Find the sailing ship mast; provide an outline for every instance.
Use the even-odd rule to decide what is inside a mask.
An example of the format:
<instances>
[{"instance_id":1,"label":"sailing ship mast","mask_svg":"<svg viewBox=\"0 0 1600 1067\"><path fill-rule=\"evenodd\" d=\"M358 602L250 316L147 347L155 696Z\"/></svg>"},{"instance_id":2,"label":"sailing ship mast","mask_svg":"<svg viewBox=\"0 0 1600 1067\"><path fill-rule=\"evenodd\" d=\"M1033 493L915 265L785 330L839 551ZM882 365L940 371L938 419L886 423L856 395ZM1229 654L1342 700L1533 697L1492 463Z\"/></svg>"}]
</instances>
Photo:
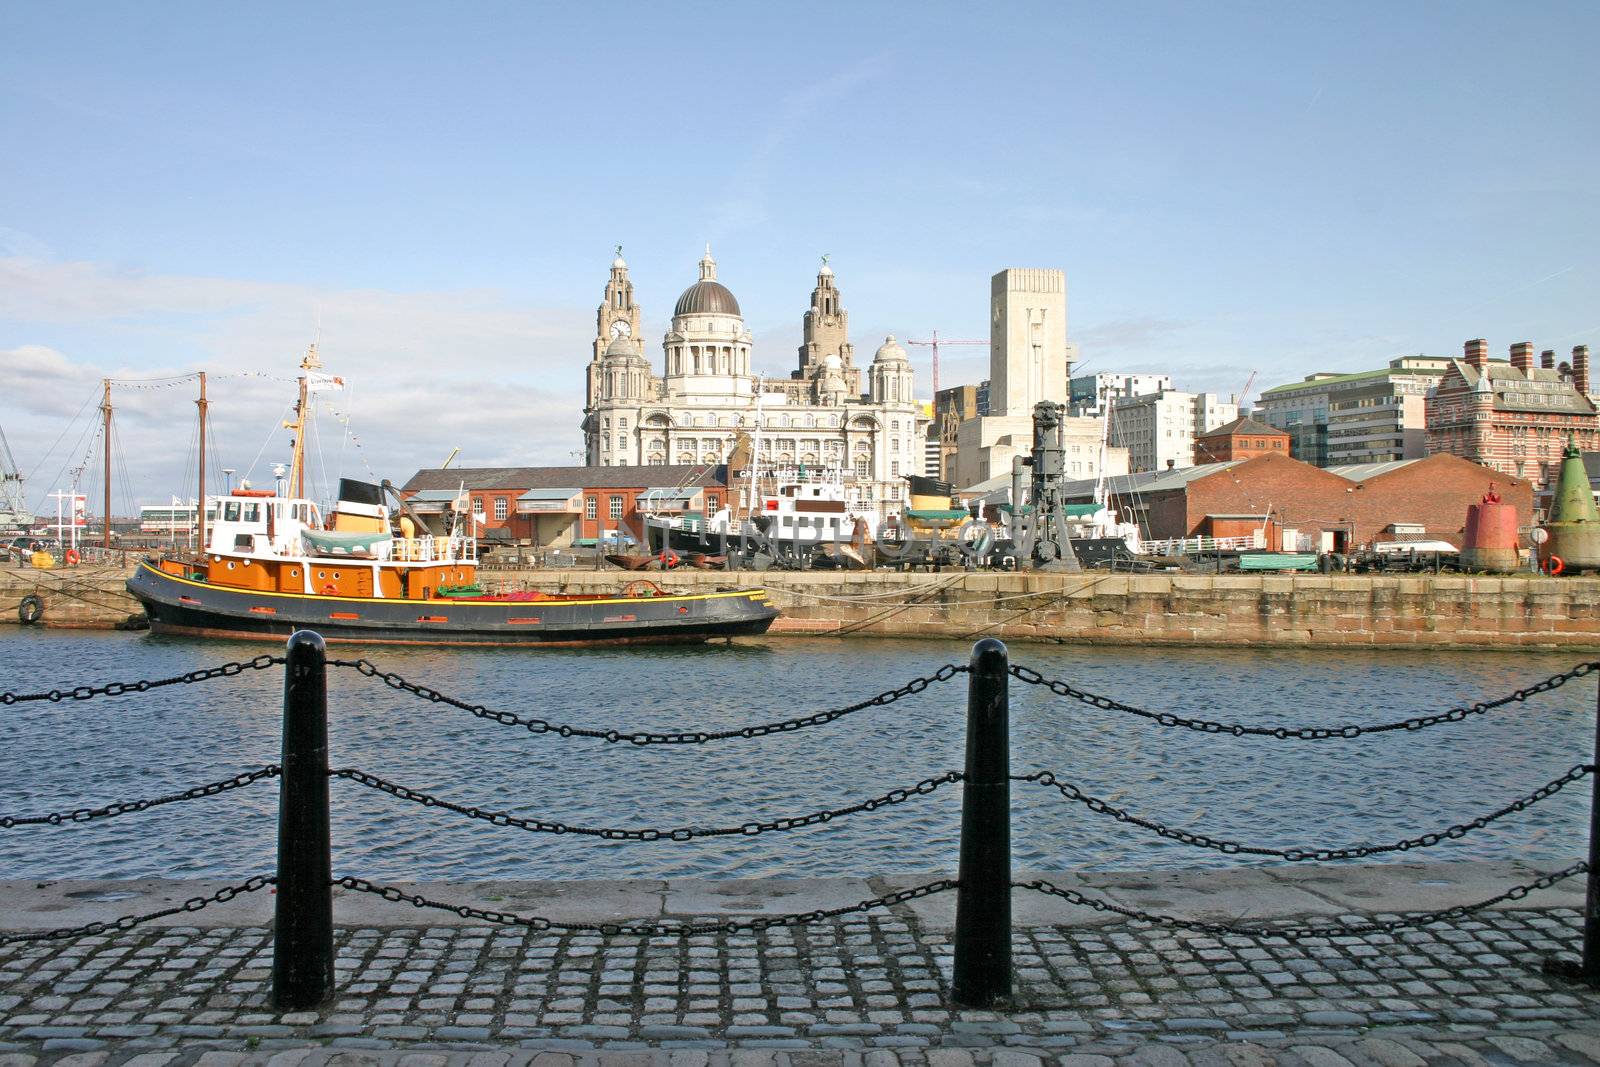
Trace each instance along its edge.
<instances>
[{"instance_id":1,"label":"sailing ship mast","mask_svg":"<svg viewBox=\"0 0 1600 1067\"><path fill-rule=\"evenodd\" d=\"M109 550L111 531L111 447L112 425L111 381L107 377L103 382L103 398L101 408L103 423L102 427L103 461L103 528L102 547Z\"/></svg>"}]
</instances>

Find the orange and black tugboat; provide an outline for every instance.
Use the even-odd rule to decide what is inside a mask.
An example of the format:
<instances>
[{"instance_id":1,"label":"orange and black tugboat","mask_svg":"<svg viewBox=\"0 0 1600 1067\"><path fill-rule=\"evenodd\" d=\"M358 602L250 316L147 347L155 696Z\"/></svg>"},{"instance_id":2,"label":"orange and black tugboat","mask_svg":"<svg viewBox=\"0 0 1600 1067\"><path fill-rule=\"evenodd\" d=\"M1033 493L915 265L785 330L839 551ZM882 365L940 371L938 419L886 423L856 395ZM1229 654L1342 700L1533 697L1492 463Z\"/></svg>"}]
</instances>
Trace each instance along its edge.
<instances>
[{"instance_id":1,"label":"orange and black tugboat","mask_svg":"<svg viewBox=\"0 0 1600 1067\"><path fill-rule=\"evenodd\" d=\"M236 638L281 638L299 629L314 630L331 642L455 645L575 646L694 641L765 633L778 614L763 589L683 594L668 593L648 581L631 581L617 595L514 593L486 594L478 587L476 539L457 530L445 536L432 536L401 500L399 521L393 524L380 486L343 479L334 512L325 519L303 492L303 435L307 406L307 378L302 378L295 434L294 464L275 492L243 487L200 508L202 553L151 558L141 563L126 586L145 608L153 632ZM315 351L302 366L315 376ZM207 530L206 511L216 516Z\"/></svg>"}]
</instances>

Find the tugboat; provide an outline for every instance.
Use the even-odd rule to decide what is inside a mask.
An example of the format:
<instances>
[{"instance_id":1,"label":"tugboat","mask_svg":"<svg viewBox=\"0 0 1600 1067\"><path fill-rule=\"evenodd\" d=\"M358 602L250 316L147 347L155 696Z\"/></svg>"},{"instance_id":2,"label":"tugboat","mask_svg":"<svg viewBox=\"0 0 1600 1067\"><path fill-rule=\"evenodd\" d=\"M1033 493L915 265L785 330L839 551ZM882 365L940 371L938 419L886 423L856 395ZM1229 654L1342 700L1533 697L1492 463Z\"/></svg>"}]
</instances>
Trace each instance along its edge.
<instances>
[{"instance_id":1,"label":"tugboat","mask_svg":"<svg viewBox=\"0 0 1600 1067\"><path fill-rule=\"evenodd\" d=\"M206 504L218 516L208 535L201 510L203 552L196 557L173 555L145 559L126 583L129 592L144 605L153 632L227 638L280 638L300 629L314 630L331 642L438 645L584 646L693 641L764 634L778 615L764 590L732 590L698 594L670 594L649 581L631 581L616 595L521 593L486 594L477 584L477 540L458 529L447 536L433 536L402 500L400 521L393 525L380 485L342 479L337 504L327 522L303 491L303 434L307 411L307 379L302 376L295 429L295 451L289 479L270 492L244 486ZM301 368L316 367L314 349ZM301 488L289 496L286 484Z\"/></svg>"}]
</instances>

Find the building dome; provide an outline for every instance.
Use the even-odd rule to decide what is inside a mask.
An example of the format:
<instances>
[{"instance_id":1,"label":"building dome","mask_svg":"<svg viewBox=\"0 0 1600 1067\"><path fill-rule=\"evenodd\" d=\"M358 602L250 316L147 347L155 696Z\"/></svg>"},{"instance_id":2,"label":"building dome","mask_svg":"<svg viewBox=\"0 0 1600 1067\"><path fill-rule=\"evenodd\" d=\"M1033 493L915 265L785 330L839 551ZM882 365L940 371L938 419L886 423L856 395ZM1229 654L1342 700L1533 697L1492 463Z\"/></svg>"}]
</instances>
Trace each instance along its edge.
<instances>
[{"instance_id":1,"label":"building dome","mask_svg":"<svg viewBox=\"0 0 1600 1067\"><path fill-rule=\"evenodd\" d=\"M701 280L685 290L678 300L674 310L674 316L698 314L718 314L740 316L741 312L737 300L728 288L715 280Z\"/></svg>"},{"instance_id":2,"label":"building dome","mask_svg":"<svg viewBox=\"0 0 1600 1067\"><path fill-rule=\"evenodd\" d=\"M842 360L838 353L834 352L830 352L823 356L821 364L825 371L839 371L842 367Z\"/></svg>"},{"instance_id":3,"label":"building dome","mask_svg":"<svg viewBox=\"0 0 1600 1067\"><path fill-rule=\"evenodd\" d=\"M685 290L678 300L674 312L675 317L697 314L715 314L740 316L741 312L737 301L729 289L716 280L716 265L708 243L704 256L699 264L700 280Z\"/></svg>"},{"instance_id":4,"label":"building dome","mask_svg":"<svg viewBox=\"0 0 1600 1067\"><path fill-rule=\"evenodd\" d=\"M610 358L635 357L639 356L640 352L637 342L627 337L616 337L609 344L605 351L605 357Z\"/></svg>"},{"instance_id":5,"label":"building dome","mask_svg":"<svg viewBox=\"0 0 1600 1067\"><path fill-rule=\"evenodd\" d=\"M877 349L874 359L875 362L882 362L893 361L908 362L908 357L904 348L897 343L893 335L889 335L886 339L884 344Z\"/></svg>"}]
</instances>

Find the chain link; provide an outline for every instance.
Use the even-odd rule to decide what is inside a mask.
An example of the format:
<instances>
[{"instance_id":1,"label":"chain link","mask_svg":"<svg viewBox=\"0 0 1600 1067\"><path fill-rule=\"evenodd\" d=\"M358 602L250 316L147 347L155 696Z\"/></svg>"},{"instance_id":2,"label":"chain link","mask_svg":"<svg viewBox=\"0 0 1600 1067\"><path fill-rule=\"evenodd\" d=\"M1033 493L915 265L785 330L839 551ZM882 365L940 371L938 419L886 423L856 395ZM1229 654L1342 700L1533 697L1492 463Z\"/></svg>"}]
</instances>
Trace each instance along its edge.
<instances>
[{"instance_id":1,"label":"chain link","mask_svg":"<svg viewBox=\"0 0 1600 1067\"><path fill-rule=\"evenodd\" d=\"M131 692L142 692L177 684L192 684L217 678L237 676L247 670L259 670L286 663L285 657L264 654L247 661L236 661L209 668L197 669L181 675L166 678L133 682L114 682L99 686L78 686L71 689L54 689L47 692L33 693L0 692L0 706L33 701L46 701L57 703L67 700L85 700L100 696L119 696Z\"/></svg>"},{"instance_id":2,"label":"chain link","mask_svg":"<svg viewBox=\"0 0 1600 1067\"><path fill-rule=\"evenodd\" d=\"M849 806L763 822L751 821L738 826L718 828L693 827L629 829L584 827L549 821L521 818L508 813L461 805L421 791L411 789L357 769L347 768L331 771L331 777L350 780L362 785L426 807L436 807L500 826L507 826L531 832L598 837L615 841L687 841L695 839L728 836L753 836L772 831L785 831L830 822L834 819L906 802L914 797L931 794L941 786L963 780L962 772L951 771Z\"/></svg>"},{"instance_id":3,"label":"chain link","mask_svg":"<svg viewBox=\"0 0 1600 1067\"><path fill-rule=\"evenodd\" d=\"M498 925L515 925L538 931L644 936L678 936L715 933L730 934L817 923L830 918L883 908L957 888L960 882L953 879L942 879L841 907L746 919L699 922L641 920L626 922L597 924L559 921L539 916L529 916L437 901L390 886L381 886L364 879L346 876L333 879L333 884L353 891L373 894L393 902L409 903L416 908L428 908L451 912L463 918L473 918Z\"/></svg>"},{"instance_id":4,"label":"chain link","mask_svg":"<svg viewBox=\"0 0 1600 1067\"><path fill-rule=\"evenodd\" d=\"M1078 689L1065 681L1045 678L1037 670L1013 664L1008 673L1024 683L1045 687L1057 695L1071 698L1098 708L1122 712L1145 718L1167 727L1180 727L1205 733L1237 736L1266 736L1278 739L1323 740L1332 738L1351 739L1365 735L1401 730L1414 731L1441 724L1457 722L1556 689L1570 681L1600 670L1600 660L1578 664L1569 670L1502 697L1435 714L1419 716L1391 723L1337 727L1266 727L1188 718L1165 712L1156 712Z\"/></svg>"},{"instance_id":5,"label":"chain link","mask_svg":"<svg viewBox=\"0 0 1600 1067\"><path fill-rule=\"evenodd\" d=\"M1561 870L1543 875L1533 882L1518 886L1485 900L1430 912L1416 913L1398 919L1357 923L1287 926L1253 925L1245 926L1186 919L1124 907L1100 898L1089 897L1077 891L1056 886L1042 879L1013 883L1013 888L1028 889L1101 912L1112 912L1134 920L1162 926L1216 935L1238 935L1252 937L1276 937L1291 940L1352 936L1421 927L1435 922L1461 919L1504 902L1523 899L1531 893L1551 886L1565 879L1590 870L1587 862L1579 862Z\"/></svg>"},{"instance_id":6,"label":"chain link","mask_svg":"<svg viewBox=\"0 0 1600 1067\"><path fill-rule=\"evenodd\" d=\"M510 726L519 726L534 734L555 734L563 738L580 737L592 738L615 744L625 742L638 746L698 744L729 739L748 739L826 724L869 707L881 707L926 690L931 684L947 681L969 670L966 666L946 664L930 675L916 678L897 688L845 707L787 720L723 731L649 732L625 732L614 729L601 730L556 723L540 718L526 718L511 712L493 710L482 704L473 704L410 681L396 673L381 671L368 660L329 660L329 666L353 669L364 676L377 678L392 688L410 693L426 701L451 705L484 720Z\"/></svg>"},{"instance_id":7,"label":"chain link","mask_svg":"<svg viewBox=\"0 0 1600 1067\"><path fill-rule=\"evenodd\" d=\"M0 816L0 829L9 829L17 826L41 824L57 825L85 822L100 818L119 816L131 812L141 812L153 807L212 796L247 786L261 779L279 776L282 772L280 765L272 764L222 780L191 788L180 793L151 798L116 803L96 808L82 808L36 816Z\"/></svg>"},{"instance_id":8,"label":"chain link","mask_svg":"<svg viewBox=\"0 0 1600 1067\"><path fill-rule=\"evenodd\" d=\"M180 905L140 915L124 916L112 921L98 921L81 926L36 932L0 934L0 945L21 942L59 940L82 936L92 936L114 931L125 931L152 920L185 913L197 912L212 904L230 901L239 895L253 893L267 886L276 884L277 878L258 874L237 885L225 887L209 896L190 898Z\"/></svg>"},{"instance_id":9,"label":"chain link","mask_svg":"<svg viewBox=\"0 0 1600 1067\"><path fill-rule=\"evenodd\" d=\"M1247 846L1231 841L1173 827L1141 817L1084 792L1072 783L1060 781L1051 771L1011 777L1013 781L1036 784L1056 789L1063 797L1080 803L1096 813L1110 816L1118 822L1138 826L1171 840L1232 855L1240 854L1275 857L1291 862L1346 860L1434 846L1446 840L1456 840L1499 819L1522 811L1562 790L1566 786L1595 772L1594 765L1577 765L1563 775L1489 814L1438 832L1429 833L1389 844L1316 849L1283 849L1260 846Z\"/></svg>"}]
</instances>

